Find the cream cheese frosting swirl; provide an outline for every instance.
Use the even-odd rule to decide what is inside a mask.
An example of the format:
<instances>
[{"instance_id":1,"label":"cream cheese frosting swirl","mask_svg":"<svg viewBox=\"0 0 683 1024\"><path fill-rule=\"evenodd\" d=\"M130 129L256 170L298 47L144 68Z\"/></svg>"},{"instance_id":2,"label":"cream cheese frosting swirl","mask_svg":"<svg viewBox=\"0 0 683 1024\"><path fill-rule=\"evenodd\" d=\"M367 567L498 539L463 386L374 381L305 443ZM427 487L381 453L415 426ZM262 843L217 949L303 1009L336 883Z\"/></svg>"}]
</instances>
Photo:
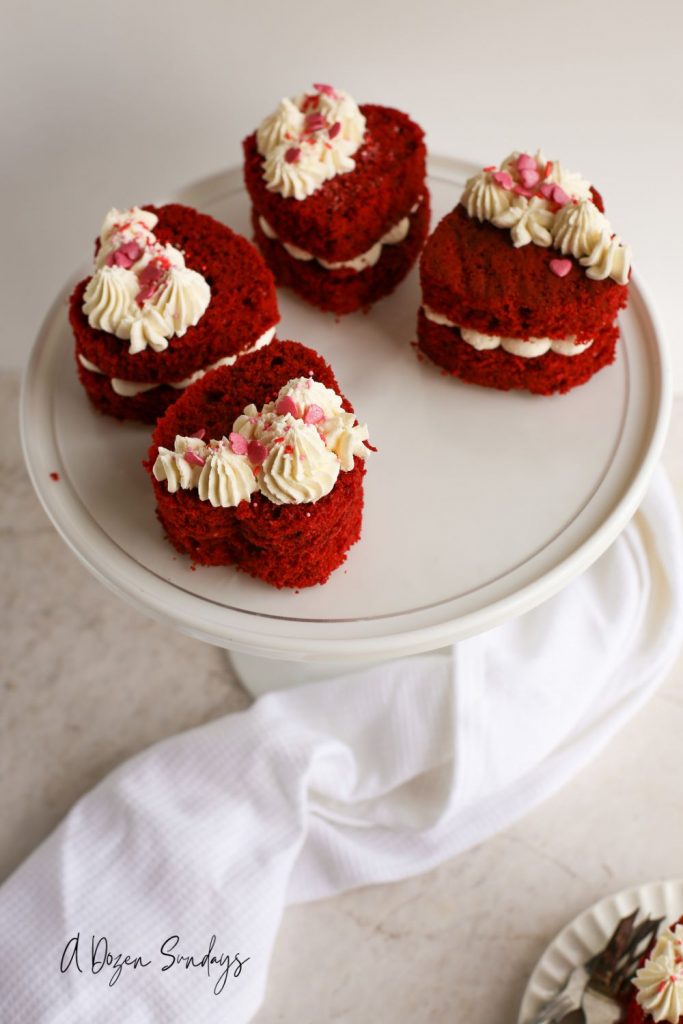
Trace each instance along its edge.
<instances>
[{"instance_id":1,"label":"cream cheese frosting swirl","mask_svg":"<svg viewBox=\"0 0 683 1024\"><path fill-rule=\"evenodd\" d=\"M263 158L263 176L269 190L277 192L285 198L293 198L300 201L313 194L327 180L355 169L354 155L361 145L365 134L366 120L353 98L345 92L327 85L315 84L313 92L282 100L276 110L263 121L256 132L257 149Z\"/></svg>"},{"instance_id":2,"label":"cream cheese frosting swirl","mask_svg":"<svg viewBox=\"0 0 683 1024\"><path fill-rule=\"evenodd\" d=\"M493 220L507 211L511 202L511 196L506 190L499 187L493 180L490 171L486 170L480 174L473 176L467 180L462 200L469 216L477 219L481 222Z\"/></svg>"},{"instance_id":3,"label":"cream cheese frosting swirl","mask_svg":"<svg viewBox=\"0 0 683 1024\"><path fill-rule=\"evenodd\" d=\"M197 487L200 500L208 500L213 507L235 507L245 500L249 501L250 495L259 489L253 469L245 457L234 452L230 446L228 439L224 438L220 442L211 440L204 467L200 470Z\"/></svg>"},{"instance_id":4,"label":"cream cheese frosting swirl","mask_svg":"<svg viewBox=\"0 0 683 1024\"><path fill-rule=\"evenodd\" d=\"M160 447L153 468L153 476L159 481L166 481L169 492L173 493L180 489L187 490L197 488L204 461L206 446L202 440L198 438L179 436L176 436L173 450Z\"/></svg>"},{"instance_id":5,"label":"cream cheese frosting swirl","mask_svg":"<svg viewBox=\"0 0 683 1024\"><path fill-rule=\"evenodd\" d=\"M197 489L199 499L217 507L234 507L258 491L274 504L314 503L331 492L340 472L353 470L355 457L367 458L368 427L356 423L354 414L344 411L341 396L311 377L294 378L281 388L275 400L264 405L260 412L254 404L248 405L235 421L229 437L205 442L199 437L176 436L173 450L159 447L152 474L160 482L166 481L168 489L172 493L180 489Z\"/></svg>"},{"instance_id":6,"label":"cream cheese frosting swirl","mask_svg":"<svg viewBox=\"0 0 683 1024\"><path fill-rule=\"evenodd\" d=\"M557 161L547 161L540 149L534 156L516 151L509 155L498 167L490 166L468 179L461 201L470 217L489 222L499 228L510 230L513 244L517 249L531 243L544 247L554 247L564 254L573 256L591 279L603 280L609 277L622 286L628 282L631 263L631 251L614 233L606 216L595 205L590 183L579 174L567 170Z\"/></svg>"},{"instance_id":7,"label":"cream cheese frosting swirl","mask_svg":"<svg viewBox=\"0 0 683 1024\"><path fill-rule=\"evenodd\" d=\"M275 401L264 406L260 418L255 407L250 405L235 423L234 429L251 438L268 441L278 430L271 425L271 417L283 408L289 409L294 416L312 421L329 449L337 455L344 472L353 469L354 457L367 458L368 450L364 442L369 439L367 426L357 424L354 415L343 410L341 397L331 389L308 377L292 379L281 389Z\"/></svg>"},{"instance_id":8,"label":"cream cheese frosting swirl","mask_svg":"<svg viewBox=\"0 0 683 1024\"><path fill-rule=\"evenodd\" d=\"M136 207L124 212L112 208L106 216L100 234L100 246L95 260L96 268L85 290L82 309L93 329L102 330L129 342L129 354L135 354L149 347L158 352L165 351L172 336L183 337L189 328L197 324L207 309L211 296L210 287L202 275L186 266L183 253L171 246L159 243L152 230L159 221L156 215Z\"/></svg>"},{"instance_id":9,"label":"cream cheese frosting swirl","mask_svg":"<svg viewBox=\"0 0 683 1024\"><path fill-rule=\"evenodd\" d=\"M340 471L340 462L334 453L330 451L314 425L287 415L273 420L272 427L276 435L271 442L270 449L261 467L260 490L274 504L298 504L316 501L328 494L333 488Z\"/></svg>"},{"instance_id":10,"label":"cream cheese frosting swirl","mask_svg":"<svg viewBox=\"0 0 683 1024\"><path fill-rule=\"evenodd\" d=\"M683 1014L683 926L677 924L673 930L669 929L660 935L652 952L643 966L635 973L634 984L637 990L637 1001L655 1022L667 1022L667 1024L677 1024Z\"/></svg>"}]
</instances>

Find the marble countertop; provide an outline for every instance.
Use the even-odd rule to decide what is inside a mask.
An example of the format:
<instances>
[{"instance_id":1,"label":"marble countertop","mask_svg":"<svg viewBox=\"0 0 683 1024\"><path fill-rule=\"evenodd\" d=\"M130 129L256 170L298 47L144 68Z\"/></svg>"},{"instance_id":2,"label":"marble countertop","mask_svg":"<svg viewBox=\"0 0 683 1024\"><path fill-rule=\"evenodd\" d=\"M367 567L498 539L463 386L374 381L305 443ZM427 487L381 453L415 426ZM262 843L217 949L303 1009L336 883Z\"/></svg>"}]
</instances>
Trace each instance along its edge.
<instances>
[{"instance_id":1,"label":"marble countertop","mask_svg":"<svg viewBox=\"0 0 683 1024\"><path fill-rule=\"evenodd\" d=\"M480 1024L514 1024L527 977L550 939L580 910L610 892L651 879L679 877L683 860L683 823L677 786L666 784L679 776L678 738L683 734L683 656L661 689L597 759L557 795L502 833L424 875L396 884L372 887L287 911L277 940L265 1004L255 1020L260 1024L288 1024L323 1020L359 1023L381 1019L404 1024L475 1020ZM249 704L221 651L170 631L137 613L103 588L69 552L42 512L25 472L17 435L18 376L0 374L0 423L6 442L0 454L5 494L0 513L4 635L0 717L0 882L49 833L76 799L124 759L160 739ZM677 398L664 460L683 509L683 398ZM482 1008L482 968L495 963L495 985L487 984Z\"/></svg>"}]
</instances>

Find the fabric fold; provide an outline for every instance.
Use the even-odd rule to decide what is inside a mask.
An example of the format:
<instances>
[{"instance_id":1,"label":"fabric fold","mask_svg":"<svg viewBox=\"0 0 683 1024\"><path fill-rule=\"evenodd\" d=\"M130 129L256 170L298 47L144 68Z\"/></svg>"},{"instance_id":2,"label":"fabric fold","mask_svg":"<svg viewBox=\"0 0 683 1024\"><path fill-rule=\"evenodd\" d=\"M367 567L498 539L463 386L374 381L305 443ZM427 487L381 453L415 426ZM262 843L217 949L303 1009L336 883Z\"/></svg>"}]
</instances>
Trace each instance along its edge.
<instances>
[{"instance_id":1,"label":"fabric fold","mask_svg":"<svg viewBox=\"0 0 683 1024\"><path fill-rule=\"evenodd\" d=\"M583 767L653 692L672 664L681 638L683 577L678 511L665 478L659 473L633 523L592 568L544 605L514 621L442 651L387 663L352 675L263 696L251 708L164 741L122 765L75 805L62 824L0 889L0 1003L6 1024L142 1024L163 1020L168 1024L239 1024L252 1018L263 997L270 955L284 907L373 883L394 881L426 871L506 826L551 794Z\"/></svg>"}]
</instances>

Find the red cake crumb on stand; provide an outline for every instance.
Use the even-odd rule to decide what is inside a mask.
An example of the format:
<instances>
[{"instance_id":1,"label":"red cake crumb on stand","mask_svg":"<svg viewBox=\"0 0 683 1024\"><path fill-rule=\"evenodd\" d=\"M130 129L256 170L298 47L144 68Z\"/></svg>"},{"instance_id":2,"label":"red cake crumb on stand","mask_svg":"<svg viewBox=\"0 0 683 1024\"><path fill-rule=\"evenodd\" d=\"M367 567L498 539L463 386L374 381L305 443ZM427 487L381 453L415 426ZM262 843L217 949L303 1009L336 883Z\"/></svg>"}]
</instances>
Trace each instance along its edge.
<instances>
[{"instance_id":1,"label":"red cake crumb on stand","mask_svg":"<svg viewBox=\"0 0 683 1024\"><path fill-rule=\"evenodd\" d=\"M326 85L316 85L313 92L283 102L244 143L244 178L252 203L252 222L255 240L280 284L290 287L315 307L343 314L367 307L393 290L413 266L429 230L429 195L426 184L426 152L422 130L403 112L376 105L357 106L348 94Z\"/></svg>"},{"instance_id":2,"label":"red cake crumb on stand","mask_svg":"<svg viewBox=\"0 0 683 1024\"><path fill-rule=\"evenodd\" d=\"M209 368L234 361L241 354L271 342L279 316L273 278L257 250L248 241L210 217L178 203L164 206L109 211L96 246L94 275L78 283L71 297L69 316L76 343L75 354L79 377L95 408L110 416L154 423L183 390Z\"/></svg>"},{"instance_id":3,"label":"red cake crumb on stand","mask_svg":"<svg viewBox=\"0 0 683 1024\"><path fill-rule=\"evenodd\" d=\"M325 582L361 534L367 429L357 424L351 405L341 392L331 369L316 352L295 342L278 342L241 358L236 364L210 372L182 395L157 424L146 466L153 480L158 516L172 545L198 563L215 566L231 565L276 587L302 588Z\"/></svg>"},{"instance_id":4,"label":"red cake crumb on stand","mask_svg":"<svg viewBox=\"0 0 683 1024\"><path fill-rule=\"evenodd\" d=\"M617 312L627 304L631 252L610 229L599 193L582 177L567 171L556 161L546 161L540 152L534 157L514 152L498 167L488 167L468 180L461 203L440 222L424 248L420 268L423 303L418 315L418 343L420 350L445 371L465 381L502 390L525 389L542 396L570 390L613 361L618 337Z\"/></svg>"}]
</instances>

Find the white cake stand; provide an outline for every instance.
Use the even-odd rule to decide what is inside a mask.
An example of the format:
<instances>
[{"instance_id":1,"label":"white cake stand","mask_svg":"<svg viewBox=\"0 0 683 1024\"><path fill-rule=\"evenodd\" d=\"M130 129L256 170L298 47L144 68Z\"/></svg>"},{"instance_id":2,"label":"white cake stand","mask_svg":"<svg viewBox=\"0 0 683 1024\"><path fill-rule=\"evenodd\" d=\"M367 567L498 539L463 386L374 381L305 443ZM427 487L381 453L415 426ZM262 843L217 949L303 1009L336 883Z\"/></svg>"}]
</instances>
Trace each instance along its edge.
<instances>
[{"instance_id":1,"label":"white cake stand","mask_svg":"<svg viewBox=\"0 0 683 1024\"><path fill-rule=\"evenodd\" d=\"M65 301L74 282L88 272L85 265L56 301L38 335L24 379L21 418L25 457L36 492L57 530L89 570L125 600L169 626L232 651L244 683L254 692L344 670L360 663L431 650L492 627L545 601L598 558L619 534L640 503L662 448L671 404L670 375L661 333L639 280L632 281L630 306L620 319L623 339L616 363L568 395L546 398L463 385L419 361L412 346L420 297L416 270L394 294L368 312L337 320L312 309L283 289L279 336L303 341L328 359L379 451L368 463L363 537L327 584L296 593L275 590L232 569L193 567L165 542L154 513L153 491L141 464L149 445L150 427L113 421L94 412L76 378ZM191 187L178 197L249 235L249 208L239 169ZM456 204L471 166L455 159L434 158L429 162L434 223Z\"/></svg>"}]
</instances>

